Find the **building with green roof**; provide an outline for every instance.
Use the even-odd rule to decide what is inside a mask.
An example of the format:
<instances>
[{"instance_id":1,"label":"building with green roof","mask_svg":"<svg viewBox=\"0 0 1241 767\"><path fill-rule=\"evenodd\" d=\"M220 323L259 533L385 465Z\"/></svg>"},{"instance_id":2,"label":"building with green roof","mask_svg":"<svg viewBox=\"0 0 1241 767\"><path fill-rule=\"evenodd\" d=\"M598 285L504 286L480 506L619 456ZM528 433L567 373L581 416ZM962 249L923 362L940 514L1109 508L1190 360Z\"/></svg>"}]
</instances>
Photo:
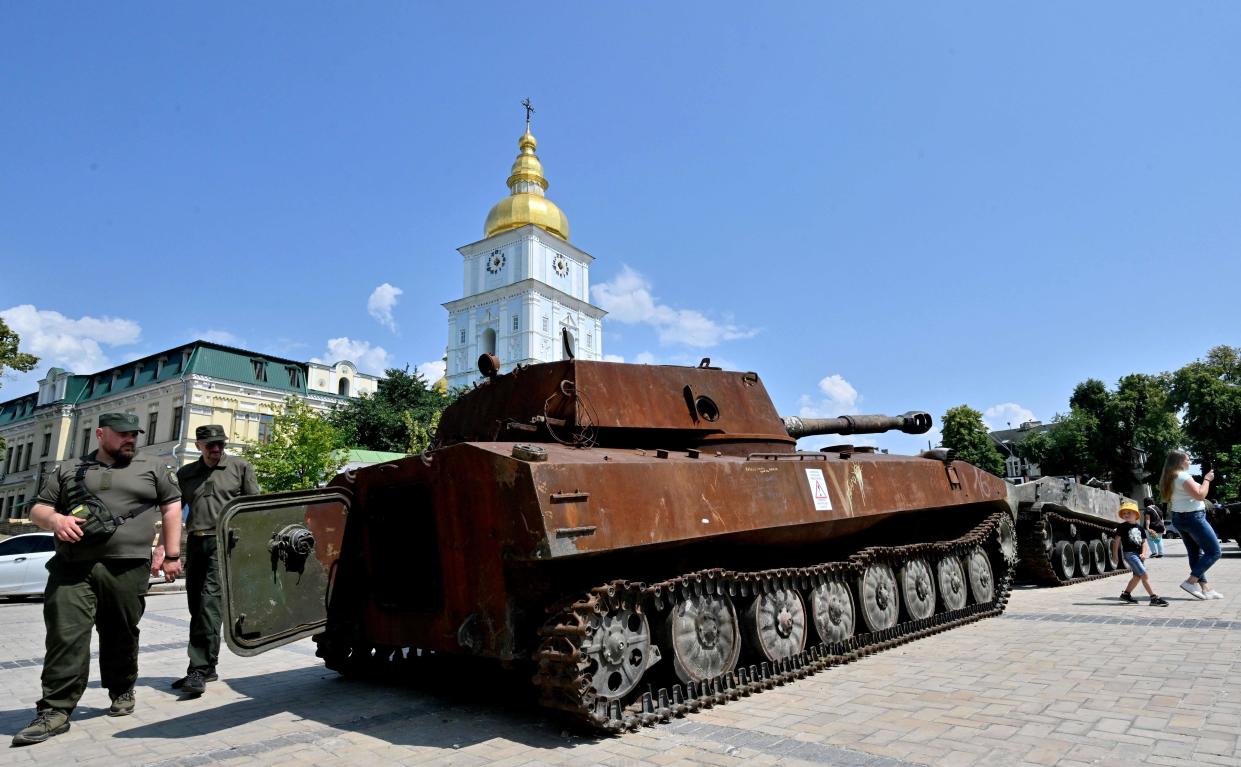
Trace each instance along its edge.
<instances>
[{"instance_id":1,"label":"building with green roof","mask_svg":"<svg viewBox=\"0 0 1241 767\"><path fill-rule=\"evenodd\" d=\"M39 383L39 391L0 403L0 436L7 446L0 458L0 521L28 517L28 508L45 473L58 462L84 455L96 447L95 432L99 415L109 412L136 413L145 432L139 437L143 451L167 457L177 467L199 458L193 435L198 425L221 424L230 435L229 448L238 448L241 443L265 439L273 415L289 395L299 397L316 410L327 411L351 397L375 393L379 378L359 371L354 363L346 360L330 363L297 361L202 340L196 341L86 375L52 367Z\"/></svg>"}]
</instances>

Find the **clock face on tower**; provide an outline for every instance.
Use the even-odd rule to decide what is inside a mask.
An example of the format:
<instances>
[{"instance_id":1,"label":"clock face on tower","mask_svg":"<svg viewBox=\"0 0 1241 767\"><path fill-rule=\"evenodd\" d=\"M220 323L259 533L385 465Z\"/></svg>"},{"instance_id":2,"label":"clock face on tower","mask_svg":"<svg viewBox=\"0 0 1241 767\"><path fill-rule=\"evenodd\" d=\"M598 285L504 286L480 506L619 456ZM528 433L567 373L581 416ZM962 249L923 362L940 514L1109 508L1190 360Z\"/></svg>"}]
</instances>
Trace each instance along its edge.
<instances>
[{"instance_id":1,"label":"clock face on tower","mask_svg":"<svg viewBox=\"0 0 1241 767\"><path fill-rule=\"evenodd\" d=\"M558 276L563 277L567 276L569 265L567 260L563 255L557 254L553 261L553 269Z\"/></svg>"},{"instance_id":2,"label":"clock face on tower","mask_svg":"<svg viewBox=\"0 0 1241 767\"><path fill-rule=\"evenodd\" d=\"M495 274L501 271L504 266L506 259L504 254L501 250L497 249L492 251L488 257L486 264L486 268L489 273Z\"/></svg>"}]
</instances>

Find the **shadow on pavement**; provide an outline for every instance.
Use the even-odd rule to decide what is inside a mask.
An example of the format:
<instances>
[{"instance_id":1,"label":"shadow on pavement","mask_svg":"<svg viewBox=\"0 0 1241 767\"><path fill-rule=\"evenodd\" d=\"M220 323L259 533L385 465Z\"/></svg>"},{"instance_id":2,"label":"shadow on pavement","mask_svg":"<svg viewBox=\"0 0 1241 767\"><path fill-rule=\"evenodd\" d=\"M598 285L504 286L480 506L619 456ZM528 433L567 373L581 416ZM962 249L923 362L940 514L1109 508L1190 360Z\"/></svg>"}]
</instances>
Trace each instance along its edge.
<instances>
[{"instance_id":1,"label":"shadow on pavement","mask_svg":"<svg viewBox=\"0 0 1241 767\"><path fill-rule=\"evenodd\" d=\"M458 663L438 659L419 662L414 681L407 684L374 682L343 677L323 667L297 669L239 678L225 678L209 684L205 695L200 698L183 697L168 687L173 678L141 678L138 683L167 691L169 699L157 702L173 716L116 733L116 738L184 738L218 733L274 715L286 713L323 726L322 734L302 733L300 738L332 737L335 731L362 733L395 745L462 748L499 737L535 748L566 748L593 742L596 736L578 731L569 739L564 722L538 705L528 672L505 671L486 663ZM209 705L213 687L224 685L249 699L175 715L179 708L201 700Z\"/></svg>"}]
</instances>

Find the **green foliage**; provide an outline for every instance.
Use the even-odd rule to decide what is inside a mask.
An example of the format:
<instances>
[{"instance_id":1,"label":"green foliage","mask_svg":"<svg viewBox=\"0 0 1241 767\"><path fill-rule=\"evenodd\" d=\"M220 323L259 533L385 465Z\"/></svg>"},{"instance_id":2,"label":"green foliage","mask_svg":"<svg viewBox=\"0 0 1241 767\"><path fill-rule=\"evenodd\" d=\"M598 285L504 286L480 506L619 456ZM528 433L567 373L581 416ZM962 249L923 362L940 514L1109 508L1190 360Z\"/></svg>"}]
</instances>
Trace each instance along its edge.
<instances>
[{"instance_id":1,"label":"green foliage","mask_svg":"<svg viewBox=\"0 0 1241 767\"><path fill-rule=\"evenodd\" d=\"M1034 433L1017 445L1016 452L1021 458L1038 465L1042 475L1071 475L1086 474L1100 477L1103 473L1091 452L1092 437L1098 430L1096 419L1088 413L1079 410L1056 416L1050 428Z\"/></svg>"},{"instance_id":2,"label":"green foliage","mask_svg":"<svg viewBox=\"0 0 1241 767\"><path fill-rule=\"evenodd\" d=\"M982 413L965 405L948 409L942 419L942 445L954 449L959 460L963 460L999 477L1003 477L1005 473L1004 459L991 438L982 418Z\"/></svg>"},{"instance_id":3,"label":"green foliage","mask_svg":"<svg viewBox=\"0 0 1241 767\"><path fill-rule=\"evenodd\" d=\"M268 492L309 489L321 486L337 474L347 461L346 443L340 431L303 401L291 396L285 401L283 410L274 416L268 443L252 442L242 446L241 456L253 465L260 485Z\"/></svg>"},{"instance_id":4,"label":"green foliage","mask_svg":"<svg viewBox=\"0 0 1241 767\"><path fill-rule=\"evenodd\" d=\"M28 372L37 364L39 358L33 355L19 351L20 336L9 328L2 318L0 318L0 377L7 368L21 372Z\"/></svg>"},{"instance_id":5,"label":"green foliage","mask_svg":"<svg viewBox=\"0 0 1241 767\"><path fill-rule=\"evenodd\" d=\"M440 413L450 400L442 392L428 384L421 374L404 369L391 368L387 370L374 395L352 399L338 407L330 416L331 423L340 430L347 444L353 447L393 452L421 452L422 448L412 451L412 446L428 444Z\"/></svg>"},{"instance_id":6,"label":"green foliage","mask_svg":"<svg viewBox=\"0 0 1241 767\"><path fill-rule=\"evenodd\" d=\"M34 368L39 358L33 355L19 351L20 336L8 327L2 318L0 318L0 385L2 385L3 377L6 368L21 372L27 372ZM4 438L0 438L0 450L4 449L6 445Z\"/></svg>"},{"instance_id":7,"label":"green foliage","mask_svg":"<svg viewBox=\"0 0 1241 767\"><path fill-rule=\"evenodd\" d=\"M418 455L430 447L440 420L441 412L435 412L429 424L424 425L416 420L410 411L406 411L402 414L410 440L406 450L407 455Z\"/></svg>"},{"instance_id":8,"label":"green foliage","mask_svg":"<svg viewBox=\"0 0 1241 767\"><path fill-rule=\"evenodd\" d=\"M1241 478L1241 347L1218 346L1209 350L1205 360L1198 360L1182 367L1172 375L1171 400L1175 406L1183 409L1182 427L1187 448L1203 465L1214 467L1217 476L1210 495L1213 499L1228 500L1236 498L1239 490L1238 483Z\"/></svg>"},{"instance_id":9,"label":"green foliage","mask_svg":"<svg viewBox=\"0 0 1241 767\"><path fill-rule=\"evenodd\" d=\"M1070 413L1057 415L1049 429L1025 439L1016 449L1020 456L1039 465L1043 475L1077 475L1094 477L1111 482L1117 492L1128 493L1143 482L1155 482L1168 450L1179 444L1182 437L1170 397L1171 377L1166 375L1131 374L1120 379L1114 393L1100 381L1091 378L1076 387L1069 401Z\"/></svg>"}]
</instances>

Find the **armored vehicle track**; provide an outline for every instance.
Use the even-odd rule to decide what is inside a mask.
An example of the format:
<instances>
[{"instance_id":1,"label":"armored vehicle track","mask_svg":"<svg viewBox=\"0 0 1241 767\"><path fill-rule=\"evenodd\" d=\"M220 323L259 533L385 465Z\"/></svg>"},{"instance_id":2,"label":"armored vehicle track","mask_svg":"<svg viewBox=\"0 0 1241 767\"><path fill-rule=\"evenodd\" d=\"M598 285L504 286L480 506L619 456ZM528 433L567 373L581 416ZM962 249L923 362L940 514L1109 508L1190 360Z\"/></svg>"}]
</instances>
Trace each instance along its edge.
<instances>
[{"instance_id":1,"label":"armored vehicle track","mask_svg":"<svg viewBox=\"0 0 1241 767\"><path fill-rule=\"evenodd\" d=\"M881 650L1002 612L1009 596L1015 549L1010 515L996 511L963 537L951 541L865 548L845 560L805 567L746 572L714 569L694 572L653 585L619 580L598 587L555 615L541 630L535 678L544 706L565 712L587 727L615 732L650 725L780 685Z\"/></svg>"},{"instance_id":2,"label":"armored vehicle track","mask_svg":"<svg viewBox=\"0 0 1241 767\"><path fill-rule=\"evenodd\" d=\"M1089 520L1044 509L1037 512L1023 512L1018 515L1018 577L1045 586L1062 586L1110 576L1126 571L1112 555L1111 543L1114 526L1108 526L1097 520Z\"/></svg>"}]
</instances>

